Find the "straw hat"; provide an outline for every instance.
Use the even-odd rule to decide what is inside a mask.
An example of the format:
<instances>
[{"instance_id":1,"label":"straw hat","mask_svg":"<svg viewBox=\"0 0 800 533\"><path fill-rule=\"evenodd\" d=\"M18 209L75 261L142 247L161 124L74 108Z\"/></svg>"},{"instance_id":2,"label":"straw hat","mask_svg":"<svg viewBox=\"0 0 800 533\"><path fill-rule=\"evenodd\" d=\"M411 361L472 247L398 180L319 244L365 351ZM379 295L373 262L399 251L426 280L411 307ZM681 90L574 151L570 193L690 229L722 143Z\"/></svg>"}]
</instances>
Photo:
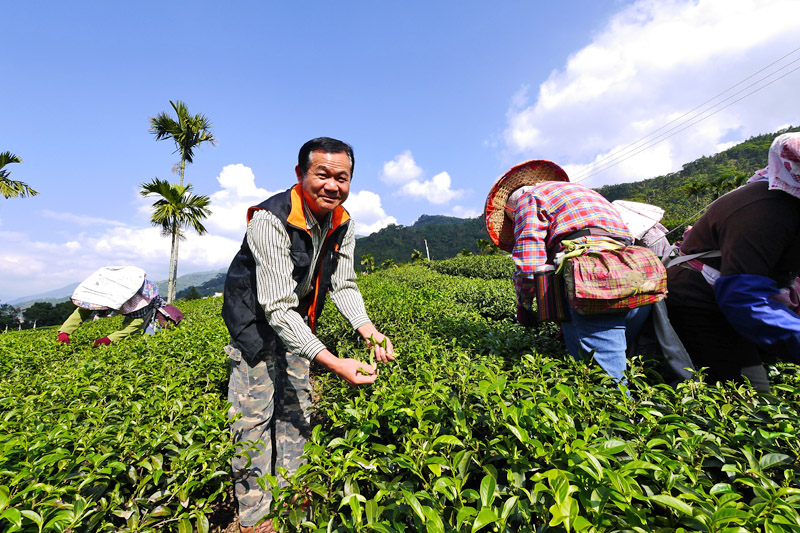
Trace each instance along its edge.
<instances>
[{"instance_id":1,"label":"straw hat","mask_svg":"<svg viewBox=\"0 0 800 533\"><path fill-rule=\"evenodd\" d=\"M566 172L556 164L546 160L530 160L513 167L496 181L488 194L485 206L485 221L488 233L491 239L497 246L506 251L512 251L514 246L513 223L505 214L506 203L509 196L514 190L524 186L528 186L547 181L569 181Z\"/></svg>"}]
</instances>

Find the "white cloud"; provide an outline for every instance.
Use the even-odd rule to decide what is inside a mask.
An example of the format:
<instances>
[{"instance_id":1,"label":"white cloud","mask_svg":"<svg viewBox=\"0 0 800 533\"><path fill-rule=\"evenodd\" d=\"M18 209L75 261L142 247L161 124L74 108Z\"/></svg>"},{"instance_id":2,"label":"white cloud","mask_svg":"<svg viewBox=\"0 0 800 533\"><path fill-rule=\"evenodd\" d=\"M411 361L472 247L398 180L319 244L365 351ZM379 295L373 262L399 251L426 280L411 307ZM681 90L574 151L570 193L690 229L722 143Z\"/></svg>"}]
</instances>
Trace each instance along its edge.
<instances>
[{"instance_id":1,"label":"white cloud","mask_svg":"<svg viewBox=\"0 0 800 533\"><path fill-rule=\"evenodd\" d=\"M97 226L124 226L125 223L118 221L64 212L57 212L49 210L42 210L41 215L46 218L57 220L75 225L80 227Z\"/></svg>"},{"instance_id":2,"label":"white cloud","mask_svg":"<svg viewBox=\"0 0 800 533\"><path fill-rule=\"evenodd\" d=\"M447 172L441 172L429 180L423 182L417 181L412 181L404 185L400 190L400 194L418 198L425 199L434 204L444 204L449 202L464 195L465 191L461 190L453 190L451 187L451 178Z\"/></svg>"},{"instance_id":3,"label":"white cloud","mask_svg":"<svg viewBox=\"0 0 800 533\"><path fill-rule=\"evenodd\" d=\"M456 198L462 197L468 191L451 189L451 178L447 172L442 172L427 180L418 179L423 175L423 169L417 165L411 152L407 150L395 157L393 161L385 162L381 179L387 184L400 186L396 193L416 199L422 199L438 205L445 204Z\"/></svg>"},{"instance_id":4,"label":"white cloud","mask_svg":"<svg viewBox=\"0 0 800 533\"><path fill-rule=\"evenodd\" d=\"M744 89L762 77L798 58L793 56L751 78L713 102L721 105L701 115L708 107L692 110L796 48L800 17L787 16L798 9L795 0L641 0L619 12L588 45L571 56L563 69L555 71L539 87L534 102L526 85L511 97L504 137L509 165L527 158L551 159L568 169L570 176L586 173L586 164L606 162L604 172L597 171L583 182L593 187L604 183L640 180L679 169L683 163L715 153L732 142L740 142L751 136L776 130L781 124L800 122L800 115L795 106L779 104L793 102L800 73L794 73L759 91L769 80ZM645 137L645 141L623 154L619 151ZM675 121L651 137L646 137L671 121ZM779 73L787 74L795 64ZM613 166L615 153L620 163ZM733 103L753 91L752 95Z\"/></svg>"},{"instance_id":5,"label":"white cloud","mask_svg":"<svg viewBox=\"0 0 800 533\"><path fill-rule=\"evenodd\" d=\"M344 205L347 210L351 215L355 223L355 233L361 236L365 236L375 232L391 224L396 224L397 220L393 217L386 214L381 204L381 199L379 195L370 191L363 190L359 192L350 194Z\"/></svg>"},{"instance_id":6,"label":"white cloud","mask_svg":"<svg viewBox=\"0 0 800 533\"><path fill-rule=\"evenodd\" d=\"M483 210L476 209L474 208L457 205L451 209L451 215L456 217L463 218L474 218L481 214Z\"/></svg>"},{"instance_id":7,"label":"white cloud","mask_svg":"<svg viewBox=\"0 0 800 533\"><path fill-rule=\"evenodd\" d=\"M385 162L383 168L382 181L391 185L400 185L415 180L422 175L422 170L415 162L411 152L408 150L401 154L397 155L393 161Z\"/></svg>"},{"instance_id":8,"label":"white cloud","mask_svg":"<svg viewBox=\"0 0 800 533\"><path fill-rule=\"evenodd\" d=\"M225 165L217 179L222 189L210 195L212 215L207 219L206 226L210 233L221 233L241 239L246 228L246 213L248 208L261 202L273 195L276 191L271 192L256 186L254 174L250 168L241 164ZM292 186L290 182L286 187Z\"/></svg>"},{"instance_id":9,"label":"white cloud","mask_svg":"<svg viewBox=\"0 0 800 533\"><path fill-rule=\"evenodd\" d=\"M99 267L113 265L135 265L143 268L155 282L167 278L171 239L160 235L160 231L155 228L106 227L97 235L83 234L77 236L79 240L62 243L33 241L21 234L0 233L0 241L9 243L11 252L0 253L0 269L5 273L0 283L0 295L4 301L18 297L53 290L81 280ZM240 246L240 239L231 239L217 235L199 236L191 232L179 245L179 275L192 272L218 269L226 267Z\"/></svg>"}]
</instances>

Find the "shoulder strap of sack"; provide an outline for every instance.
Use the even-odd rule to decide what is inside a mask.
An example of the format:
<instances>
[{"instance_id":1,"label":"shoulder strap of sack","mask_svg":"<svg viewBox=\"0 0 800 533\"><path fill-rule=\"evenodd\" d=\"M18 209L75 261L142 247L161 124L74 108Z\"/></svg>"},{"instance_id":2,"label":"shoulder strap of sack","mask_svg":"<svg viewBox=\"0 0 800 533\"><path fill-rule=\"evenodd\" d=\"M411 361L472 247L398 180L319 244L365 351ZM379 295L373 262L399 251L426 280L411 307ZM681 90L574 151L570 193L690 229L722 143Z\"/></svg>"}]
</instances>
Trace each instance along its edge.
<instances>
[{"instance_id":1,"label":"shoulder strap of sack","mask_svg":"<svg viewBox=\"0 0 800 533\"><path fill-rule=\"evenodd\" d=\"M709 251L701 252L693 254L685 255L681 255L669 258L665 264L666 268L680 264L691 260L703 258L712 258L721 256L721 250L711 250Z\"/></svg>"},{"instance_id":2,"label":"shoulder strap of sack","mask_svg":"<svg viewBox=\"0 0 800 533\"><path fill-rule=\"evenodd\" d=\"M629 246L632 244L632 240L614 234L602 228L594 227L590 227L572 232L559 237L551 242L548 248L548 263L552 264L556 254L558 252L560 243L565 240L573 240L590 235L607 237L618 241L625 246Z\"/></svg>"}]
</instances>

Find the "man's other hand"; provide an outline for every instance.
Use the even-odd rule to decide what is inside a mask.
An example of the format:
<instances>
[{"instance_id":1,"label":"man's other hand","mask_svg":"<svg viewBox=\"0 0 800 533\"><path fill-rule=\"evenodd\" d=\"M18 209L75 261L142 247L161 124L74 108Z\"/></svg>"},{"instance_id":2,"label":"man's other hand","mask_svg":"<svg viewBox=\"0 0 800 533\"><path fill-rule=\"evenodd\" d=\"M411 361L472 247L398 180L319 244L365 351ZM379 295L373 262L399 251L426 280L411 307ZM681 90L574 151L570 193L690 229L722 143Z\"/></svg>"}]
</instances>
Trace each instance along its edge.
<instances>
[{"instance_id":1,"label":"man's other hand","mask_svg":"<svg viewBox=\"0 0 800 533\"><path fill-rule=\"evenodd\" d=\"M338 358L325 348L315 357L314 361L324 367L330 370L338 375L352 386L358 386L373 383L378 377L377 369L373 366L351 358Z\"/></svg>"},{"instance_id":2,"label":"man's other hand","mask_svg":"<svg viewBox=\"0 0 800 533\"><path fill-rule=\"evenodd\" d=\"M367 384L371 384L378 378L377 368L370 365L351 358L339 359L340 365L334 370L337 374L348 382L352 386L358 386Z\"/></svg>"}]
</instances>

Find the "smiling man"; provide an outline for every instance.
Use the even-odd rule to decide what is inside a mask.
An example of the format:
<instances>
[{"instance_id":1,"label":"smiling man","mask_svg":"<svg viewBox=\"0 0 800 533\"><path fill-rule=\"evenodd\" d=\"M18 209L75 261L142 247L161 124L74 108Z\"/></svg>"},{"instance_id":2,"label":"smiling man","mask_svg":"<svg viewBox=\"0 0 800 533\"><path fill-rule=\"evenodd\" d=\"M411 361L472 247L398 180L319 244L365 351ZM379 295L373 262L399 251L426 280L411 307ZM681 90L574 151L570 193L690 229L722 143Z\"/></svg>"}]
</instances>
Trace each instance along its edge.
<instances>
[{"instance_id":1,"label":"smiling man","mask_svg":"<svg viewBox=\"0 0 800 533\"><path fill-rule=\"evenodd\" d=\"M277 475L279 467L286 468L291 476L297 469L310 428L309 409L311 405L309 365L313 361L334 372L354 386L372 383L377 377L377 368L349 358L338 358L313 334L328 292L339 311L374 351L377 362L394 361L392 344L370 321L355 281L354 260L355 237L353 224L342 204L348 197L354 166L354 155L350 145L335 139L323 137L310 140L301 147L295 172L298 184L247 210L248 225L245 238L227 273L222 314L231 337L230 344L224 348L230 359L229 399L231 403L230 418L242 413L231 425L235 442L260 441L256 447L247 448L248 456L237 456L232 461L241 532L268 532L273 530L270 521L258 523L269 511L272 495L258 486L257 478L266 474Z\"/></svg>"}]
</instances>

